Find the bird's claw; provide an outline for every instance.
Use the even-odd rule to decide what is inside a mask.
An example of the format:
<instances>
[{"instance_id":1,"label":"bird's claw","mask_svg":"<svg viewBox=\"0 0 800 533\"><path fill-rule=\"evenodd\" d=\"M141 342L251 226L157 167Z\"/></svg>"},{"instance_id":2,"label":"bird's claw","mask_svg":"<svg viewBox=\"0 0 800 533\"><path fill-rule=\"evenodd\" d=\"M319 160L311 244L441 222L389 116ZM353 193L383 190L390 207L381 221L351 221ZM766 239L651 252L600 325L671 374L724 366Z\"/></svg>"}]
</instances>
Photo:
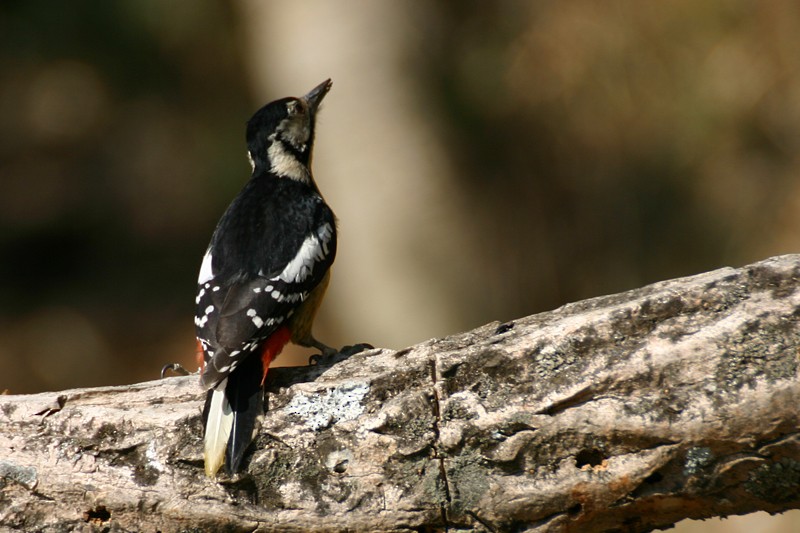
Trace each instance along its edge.
<instances>
[{"instance_id":1,"label":"bird's claw","mask_svg":"<svg viewBox=\"0 0 800 533\"><path fill-rule=\"evenodd\" d=\"M336 356L342 356L345 358L369 349L374 349L373 345L366 343L358 343L360 344L346 346L338 350L325 346L317 346L322 353L310 355L308 365L313 366L318 365L323 359L327 359Z\"/></svg>"},{"instance_id":2,"label":"bird's claw","mask_svg":"<svg viewBox=\"0 0 800 533\"><path fill-rule=\"evenodd\" d=\"M184 368L181 364L177 363L170 363L163 366L161 370L160 375L161 379L165 378L168 371L171 371L178 375L183 376L187 376L191 374L191 372Z\"/></svg>"}]
</instances>

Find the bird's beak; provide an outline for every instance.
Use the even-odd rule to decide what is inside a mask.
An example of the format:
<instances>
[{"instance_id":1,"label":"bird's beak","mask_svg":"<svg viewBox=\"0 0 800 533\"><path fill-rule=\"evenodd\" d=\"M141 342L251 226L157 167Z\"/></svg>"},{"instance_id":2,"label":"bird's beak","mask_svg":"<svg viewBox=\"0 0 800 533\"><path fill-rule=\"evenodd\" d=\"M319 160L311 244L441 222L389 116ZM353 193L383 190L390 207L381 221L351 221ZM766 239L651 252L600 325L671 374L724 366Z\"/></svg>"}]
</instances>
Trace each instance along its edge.
<instances>
[{"instance_id":1,"label":"bird's beak","mask_svg":"<svg viewBox=\"0 0 800 533\"><path fill-rule=\"evenodd\" d=\"M328 79L323 82L314 88L302 98L306 101L312 114L315 113L321 102L330 89L332 85L331 79Z\"/></svg>"}]
</instances>

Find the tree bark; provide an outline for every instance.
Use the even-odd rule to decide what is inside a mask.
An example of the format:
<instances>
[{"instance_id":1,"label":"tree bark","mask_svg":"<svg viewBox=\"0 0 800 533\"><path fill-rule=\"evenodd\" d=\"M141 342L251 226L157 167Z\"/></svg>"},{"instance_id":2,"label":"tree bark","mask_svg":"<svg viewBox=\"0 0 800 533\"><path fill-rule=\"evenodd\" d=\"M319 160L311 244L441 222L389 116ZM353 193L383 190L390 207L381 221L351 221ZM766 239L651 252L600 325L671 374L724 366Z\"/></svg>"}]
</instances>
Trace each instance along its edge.
<instances>
[{"instance_id":1,"label":"tree bark","mask_svg":"<svg viewBox=\"0 0 800 533\"><path fill-rule=\"evenodd\" d=\"M203 475L201 411L203 396L196 376L172 378L126 386L0 397L0 527L28 531L534 531L646 531L684 519L764 511L775 513L800 507L799 356L800 255L777 257L739 269L728 268L577 303L504 324L497 323L401 350L373 349L306 368L273 369L268 380L267 411L245 466L247 473L231 480L210 480Z\"/></svg>"}]
</instances>

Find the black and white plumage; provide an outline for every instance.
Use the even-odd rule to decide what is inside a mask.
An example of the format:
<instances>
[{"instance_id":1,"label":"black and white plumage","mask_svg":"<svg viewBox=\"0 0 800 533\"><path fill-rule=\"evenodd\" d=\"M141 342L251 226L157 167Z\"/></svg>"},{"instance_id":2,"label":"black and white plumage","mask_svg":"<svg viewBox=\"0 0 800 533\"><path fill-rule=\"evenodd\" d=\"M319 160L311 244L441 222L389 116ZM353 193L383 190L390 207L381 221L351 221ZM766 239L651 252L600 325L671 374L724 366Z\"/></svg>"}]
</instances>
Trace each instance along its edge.
<instances>
[{"instance_id":1,"label":"black and white plumage","mask_svg":"<svg viewBox=\"0 0 800 533\"><path fill-rule=\"evenodd\" d=\"M303 97L281 99L264 106L249 121L247 127L248 152L253 169L252 178L233 201L219 221L202 262L198 279L196 333L205 361L200 383L209 390L205 411L205 462L207 475L214 476L224 461L230 474L238 470L245 451L251 440L263 403L261 388L268 365L287 341L329 352L333 350L315 340L311 334L311 324L328 282L329 270L336 254L336 225L334 215L321 196L312 176L310 167L316 114L321 101L331 87L328 79Z\"/></svg>"}]
</instances>

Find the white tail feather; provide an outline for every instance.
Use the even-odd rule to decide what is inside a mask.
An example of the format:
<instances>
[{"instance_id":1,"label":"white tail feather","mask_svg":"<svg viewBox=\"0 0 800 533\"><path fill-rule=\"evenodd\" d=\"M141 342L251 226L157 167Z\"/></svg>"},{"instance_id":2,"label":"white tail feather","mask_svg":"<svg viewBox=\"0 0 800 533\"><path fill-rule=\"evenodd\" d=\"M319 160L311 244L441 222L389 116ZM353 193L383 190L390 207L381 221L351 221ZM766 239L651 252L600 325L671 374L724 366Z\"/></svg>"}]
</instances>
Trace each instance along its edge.
<instances>
[{"instance_id":1,"label":"white tail feather","mask_svg":"<svg viewBox=\"0 0 800 533\"><path fill-rule=\"evenodd\" d=\"M227 384L227 378L219 383L213 392L206 422L204 454L206 475L213 478L224 462L226 447L230 436L233 420L233 413L225 394L225 388Z\"/></svg>"}]
</instances>

